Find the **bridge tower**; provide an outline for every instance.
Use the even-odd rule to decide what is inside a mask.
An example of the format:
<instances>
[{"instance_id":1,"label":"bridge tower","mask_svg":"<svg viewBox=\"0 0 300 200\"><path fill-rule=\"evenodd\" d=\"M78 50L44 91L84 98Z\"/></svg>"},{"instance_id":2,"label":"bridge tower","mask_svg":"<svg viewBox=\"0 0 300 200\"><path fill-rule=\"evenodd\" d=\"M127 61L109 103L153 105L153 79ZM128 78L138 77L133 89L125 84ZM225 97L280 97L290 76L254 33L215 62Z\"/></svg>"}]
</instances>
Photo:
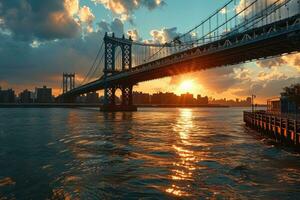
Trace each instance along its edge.
<instances>
[{"instance_id":1,"label":"bridge tower","mask_svg":"<svg viewBox=\"0 0 300 200\"><path fill-rule=\"evenodd\" d=\"M75 73L63 73L63 94L75 88Z\"/></svg>"},{"instance_id":2,"label":"bridge tower","mask_svg":"<svg viewBox=\"0 0 300 200\"><path fill-rule=\"evenodd\" d=\"M132 40L130 36L128 39L123 36L122 38L116 38L113 32L111 37L106 33L104 38L105 52L105 61L103 73L104 73L104 80L109 78L109 76L113 75L120 72L123 72L132 68ZM130 82L130 79L122 82L116 83L106 83L104 91L104 104L101 110L104 111L136 111L137 107L133 105L132 96L133 83ZM122 53L118 56L121 56L121 70L117 69L116 53L116 49L120 47ZM116 93L115 95L117 89L120 89L122 93L121 105L116 105Z\"/></svg>"}]
</instances>

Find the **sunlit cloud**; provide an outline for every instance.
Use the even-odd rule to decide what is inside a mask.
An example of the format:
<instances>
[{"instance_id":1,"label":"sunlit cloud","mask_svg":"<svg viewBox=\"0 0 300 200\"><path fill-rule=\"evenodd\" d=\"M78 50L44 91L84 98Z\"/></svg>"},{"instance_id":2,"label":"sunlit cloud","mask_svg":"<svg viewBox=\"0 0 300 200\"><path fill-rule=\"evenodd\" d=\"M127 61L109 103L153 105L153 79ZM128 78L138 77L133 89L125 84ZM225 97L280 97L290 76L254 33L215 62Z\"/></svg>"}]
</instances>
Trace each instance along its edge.
<instances>
[{"instance_id":1,"label":"sunlit cloud","mask_svg":"<svg viewBox=\"0 0 300 200\"><path fill-rule=\"evenodd\" d=\"M112 11L112 12L120 17L120 19L125 20L131 20L132 15L134 11L142 7L144 7L148 9L148 10L152 10L158 7L165 5L165 2L161 0L125 0L127 1L121 0L92 0L93 2L97 4L101 4L105 6L105 8L106 8Z\"/></svg>"}]
</instances>

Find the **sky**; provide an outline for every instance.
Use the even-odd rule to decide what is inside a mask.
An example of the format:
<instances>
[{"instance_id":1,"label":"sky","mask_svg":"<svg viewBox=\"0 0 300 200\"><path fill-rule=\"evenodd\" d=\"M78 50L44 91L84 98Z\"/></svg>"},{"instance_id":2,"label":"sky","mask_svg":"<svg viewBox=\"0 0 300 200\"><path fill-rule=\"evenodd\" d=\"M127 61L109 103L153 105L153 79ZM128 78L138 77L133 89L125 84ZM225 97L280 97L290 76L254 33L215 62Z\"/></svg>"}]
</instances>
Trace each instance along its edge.
<instances>
[{"instance_id":1,"label":"sky","mask_svg":"<svg viewBox=\"0 0 300 200\"><path fill-rule=\"evenodd\" d=\"M25 89L33 90L44 85L52 87L55 95L61 93L62 77L63 72L76 73L76 82L79 84L91 66L106 31L135 36L142 40L170 41L177 35L184 33L199 23L217 9L225 4L228 0L42 0L0 0L0 85L3 89L12 88L18 93ZM293 54L272 59L219 68L155 80L141 83L134 87L134 90L153 93L158 92L174 92L178 94L186 92L228 99L245 98L253 93L257 95L257 100L262 103L268 99L279 95L283 87L300 82L300 54ZM181 87L183 81L190 81L192 86L187 89ZM102 71L98 71L99 77Z\"/></svg>"}]
</instances>

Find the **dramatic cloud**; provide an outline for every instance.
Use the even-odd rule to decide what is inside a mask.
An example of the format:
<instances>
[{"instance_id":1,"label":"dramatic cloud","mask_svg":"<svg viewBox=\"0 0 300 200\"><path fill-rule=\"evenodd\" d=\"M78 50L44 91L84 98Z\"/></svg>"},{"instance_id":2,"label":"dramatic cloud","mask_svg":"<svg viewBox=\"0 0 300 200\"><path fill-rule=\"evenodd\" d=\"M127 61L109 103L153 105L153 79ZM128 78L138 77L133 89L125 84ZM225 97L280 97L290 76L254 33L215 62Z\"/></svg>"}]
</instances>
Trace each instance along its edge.
<instances>
[{"instance_id":1,"label":"dramatic cloud","mask_svg":"<svg viewBox=\"0 0 300 200\"><path fill-rule=\"evenodd\" d=\"M127 31L127 35L132 38L133 41L140 41L142 39L139 34L137 30L138 29L132 29L134 30L129 30Z\"/></svg>"},{"instance_id":2,"label":"dramatic cloud","mask_svg":"<svg viewBox=\"0 0 300 200\"><path fill-rule=\"evenodd\" d=\"M36 86L46 85L55 88L59 88L61 81L61 74L64 72L76 72L77 78L77 85L89 69L103 40L105 31L100 28L97 32L88 33L83 39L80 35L72 38L49 41L41 43L37 41L32 42L15 40L11 35L3 34L0 33L0 80L7 80L5 84L20 90L28 88L28 89L32 89ZM116 20L111 23L102 22L101 24L111 31L116 32L123 30L123 24L119 24L120 20ZM94 78L99 78L102 73L102 69L98 69L95 74Z\"/></svg>"},{"instance_id":3,"label":"dramatic cloud","mask_svg":"<svg viewBox=\"0 0 300 200\"><path fill-rule=\"evenodd\" d=\"M80 35L81 31L85 29L90 33L92 30L92 24L95 18L90 8L86 6L79 8L79 0L59 0L43 1L21 0L10 0L8 1L2 1L0 8L0 31L5 32L12 35L15 39L27 41L34 40L39 40L41 41L68 38L72 38Z\"/></svg>"},{"instance_id":4,"label":"dramatic cloud","mask_svg":"<svg viewBox=\"0 0 300 200\"><path fill-rule=\"evenodd\" d=\"M174 84L178 85L179 84L184 80L188 78L188 79L192 79L197 83L203 86L208 90L214 91L217 93L221 93L225 91L235 84L235 83L239 80L235 78L234 69L235 66L231 66L229 67L223 67L206 70L188 74L178 75L180 76L175 76L171 78L170 84Z\"/></svg>"},{"instance_id":5,"label":"dramatic cloud","mask_svg":"<svg viewBox=\"0 0 300 200\"><path fill-rule=\"evenodd\" d=\"M95 18L95 17L90 8L86 6L84 6L81 8L80 9L78 13L78 16L81 22L86 25L87 30L88 32L92 32L93 30L92 24Z\"/></svg>"},{"instance_id":6,"label":"dramatic cloud","mask_svg":"<svg viewBox=\"0 0 300 200\"><path fill-rule=\"evenodd\" d=\"M140 8L141 7L145 7L150 10L152 10L165 4L166 3L162 0L92 0L93 2L103 4L106 8L110 10L114 13L121 16L122 19L125 20L129 19L131 14L136 10Z\"/></svg>"},{"instance_id":7,"label":"dramatic cloud","mask_svg":"<svg viewBox=\"0 0 300 200\"><path fill-rule=\"evenodd\" d=\"M105 21L102 21L99 23L98 24L100 31L105 32L103 33L108 32L113 33L118 37L122 37L122 36L124 33L124 25L122 21L120 19L116 18L111 22L113 23L109 24Z\"/></svg>"},{"instance_id":8,"label":"dramatic cloud","mask_svg":"<svg viewBox=\"0 0 300 200\"><path fill-rule=\"evenodd\" d=\"M78 0L61 0L41 1L19 0L11 0L7 1L1 1L0 16L2 23L0 23L0 28L4 31L8 31L16 38L23 40L27 40L38 39L43 40L65 38L73 37L77 35L80 30L80 26L73 16L75 14L78 12L79 6Z\"/></svg>"},{"instance_id":9,"label":"dramatic cloud","mask_svg":"<svg viewBox=\"0 0 300 200\"><path fill-rule=\"evenodd\" d=\"M256 62L258 66L263 67L271 68L274 67L282 67L287 65L293 67L299 71L300 71L300 53L296 53L298 54L292 54L279 57L270 59L262 60Z\"/></svg>"},{"instance_id":10,"label":"dramatic cloud","mask_svg":"<svg viewBox=\"0 0 300 200\"><path fill-rule=\"evenodd\" d=\"M175 27L171 28L164 28L160 30L152 30L150 33L150 34L152 38L151 40L147 40L146 42L151 43L156 43L163 44L171 41L176 37L180 35L177 31L177 28Z\"/></svg>"}]
</instances>

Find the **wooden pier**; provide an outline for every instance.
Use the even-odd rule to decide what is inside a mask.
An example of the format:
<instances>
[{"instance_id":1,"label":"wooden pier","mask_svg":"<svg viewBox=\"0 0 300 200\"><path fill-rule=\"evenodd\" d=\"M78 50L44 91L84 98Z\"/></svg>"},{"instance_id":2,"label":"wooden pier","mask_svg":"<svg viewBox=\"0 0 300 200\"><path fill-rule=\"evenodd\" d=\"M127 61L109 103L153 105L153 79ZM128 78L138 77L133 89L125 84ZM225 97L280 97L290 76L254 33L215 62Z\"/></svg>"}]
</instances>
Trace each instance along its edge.
<instances>
[{"instance_id":1,"label":"wooden pier","mask_svg":"<svg viewBox=\"0 0 300 200\"><path fill-rule=\"evenodd\" d=\"M297 147L297 150L300 146L300 118L295 115L287 115L276 113L270 113L263 111L250 112L244 111L244 121L248 127L256 130L263 135L273 138L279 143L282 143L286 145L293 146Z\"/></svg>"}]
</instances>

